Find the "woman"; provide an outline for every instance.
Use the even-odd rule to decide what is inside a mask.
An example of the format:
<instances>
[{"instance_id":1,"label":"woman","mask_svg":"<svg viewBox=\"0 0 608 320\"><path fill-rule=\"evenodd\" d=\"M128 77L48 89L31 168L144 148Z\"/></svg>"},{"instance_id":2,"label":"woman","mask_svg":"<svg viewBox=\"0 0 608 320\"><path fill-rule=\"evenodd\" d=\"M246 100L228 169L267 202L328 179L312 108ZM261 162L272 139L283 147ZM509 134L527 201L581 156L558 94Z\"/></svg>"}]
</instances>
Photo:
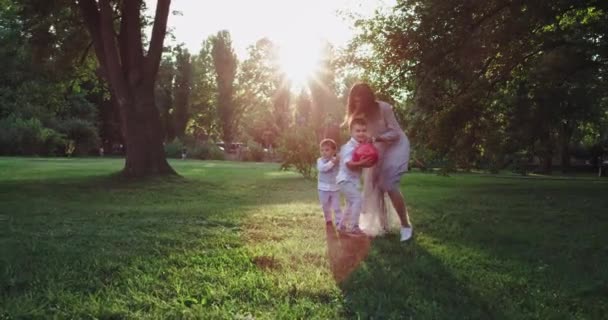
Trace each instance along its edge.
<instances>
[{"instance_id":1,"label":"woman","mask_svg":"<svg viewBox=\"0 0 608 320\"><path fill-rule=\"evenodd\" d=\"M387 195L400 220L401 225L400 232L400 241L406 241L410 239L413 231L404 198L399 188L401 176L408 170L410 147L409 141L396 119L391 105L385 102L376 100L373 92L367 83L358 83L353 86L349 94L346 113L346 120L356 117L363 117L367 123L367 129L372 141L379 151L379 161L374 167L364 170L363 175L364 182L363 193L363 210L360 224L363 229L372 234L382 234L388 229L390 207L385 200L385 195Z\"/></svg>"}]
</instances>

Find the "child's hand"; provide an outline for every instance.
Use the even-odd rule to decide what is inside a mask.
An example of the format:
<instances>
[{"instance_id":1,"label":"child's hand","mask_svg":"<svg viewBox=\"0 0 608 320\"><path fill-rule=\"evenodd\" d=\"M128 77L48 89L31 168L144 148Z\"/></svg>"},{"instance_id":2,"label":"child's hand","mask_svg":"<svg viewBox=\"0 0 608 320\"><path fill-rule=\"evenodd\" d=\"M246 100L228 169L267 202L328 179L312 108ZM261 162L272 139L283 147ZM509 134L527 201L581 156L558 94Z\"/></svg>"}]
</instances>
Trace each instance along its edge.
<instances>
[{"instance_id":1,"label":"child's hand","mask_svg":"<svg viewBox=\"0 0 608 320\"><path fill-rule=\"evenodd\" d=\"M337 155L333 157L331 161L335 164L338 164L339 162L339 156Z\"/></svg>"},{"instance_id":2,"label":"child's hand","mask_svg":"<svg viewBox=\"0 0 608 320\"><path fill-rule=\"evenodd\" d=\"M363 167L371 167L374 163L373 159L370 157L365 157L361 159L360 165Z\"/></svg>"}]
</instances>

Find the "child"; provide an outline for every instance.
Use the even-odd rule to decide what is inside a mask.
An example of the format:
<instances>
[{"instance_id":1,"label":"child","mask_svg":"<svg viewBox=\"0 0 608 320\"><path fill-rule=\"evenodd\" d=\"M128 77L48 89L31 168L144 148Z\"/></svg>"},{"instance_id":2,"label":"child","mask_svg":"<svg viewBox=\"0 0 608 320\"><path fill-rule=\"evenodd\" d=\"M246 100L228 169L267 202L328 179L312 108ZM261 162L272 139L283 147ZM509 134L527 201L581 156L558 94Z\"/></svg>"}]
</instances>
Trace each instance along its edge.
<instances>
[{"instance_id":1,"label":"child","mask_svg":"<svg viewBox=\"0 0 608 320\"><path fill-rule=\"evenodd\" d=\"M332 208L335 214L336 223L340 223L342 217L342 213L340 207L340 200L339 187L336 183L336 177L338 173L338 165L339 161L336 155L337 146L334 140L330 139L323 139L320 144L320 149L321 157L317 159L318 179L318 186L319 198L324 214L326 225L332 225Z\"/></svg>"},{"instance_id":2,"label":"child","mask_svg":"<svg viewBox=\"0 0 608 320\"><path fill-rule=\"evenodd\" d=\"M361 212L362 200L362 195L360 191L360 184L361 168L368 167L373 163L372 159L364 158L358 161L352 161L354 151L359 144L365 142L369 139L367 135L367 125L365 119L357 118L352 118L349 124L351 138L346 144L342 146L340 153L340 166L337 178L337 182L343 195L346 199L346 207L343 218L338 227L338 232L347 232L349 222L353 225L349 232L351 235L364 235L359 226L359 216Z\"/></svg>"}]
</instances>

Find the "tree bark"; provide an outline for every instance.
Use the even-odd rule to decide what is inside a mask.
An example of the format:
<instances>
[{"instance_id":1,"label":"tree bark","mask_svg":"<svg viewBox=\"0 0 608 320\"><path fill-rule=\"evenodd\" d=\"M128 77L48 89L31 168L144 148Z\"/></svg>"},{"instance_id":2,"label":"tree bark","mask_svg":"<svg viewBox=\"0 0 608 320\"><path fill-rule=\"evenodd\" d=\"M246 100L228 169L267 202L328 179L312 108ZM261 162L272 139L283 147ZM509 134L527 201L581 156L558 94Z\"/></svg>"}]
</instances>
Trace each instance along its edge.
<instances>
[{"instance_id":1,"label":"tree bark","mask_svg":"<svg viewBox=\"0 0 608 320\"><path fill-rule=\"evenodd\" d=\"M540 172L546 174L550 174L552 171L552 160L553 158L551 153L544 155L541 160L541 165Z\"/></svg>"},{"instance_id":2,"label":"tree bark","mask_svg":"<svg viewBox=\"0 0 608 320\"><path fill-rule=\"evenodd\" d=\"M114 25L113 8L108 0L79 0L79 6L86 26L92 38L98 61L118 107L121 121L121 126L126 145L126 157L123 175L130 177L140 177L155 175L176 174L167 162L162 142L162 129L159 112L155 106L154 95L154 85L160 62L170 4L171 0L158 0L151 41L148 54L144 56L141 35L141 23L140 18L141 0L124 1L121 6L121 14L120 33L117 40Z\"/></svg>"},{"instance_id":3,"label":"tree bark","mask_svg":"<svg viewBox=\"0 0 608 320\"><path fill-rule=\"evenodd\" d=\"M154 104L154 96L150 94L151 89L145 86L134 89L133 95L134 99L130 103L135 107L129 109L127 113L127 120L126 149L126 160L123 173L127 176L132 177L140 177L150 175L158 175L175 174L174 170L170 167L166 159L162 141L161 120Z\"/></svg>"}]
</instances>

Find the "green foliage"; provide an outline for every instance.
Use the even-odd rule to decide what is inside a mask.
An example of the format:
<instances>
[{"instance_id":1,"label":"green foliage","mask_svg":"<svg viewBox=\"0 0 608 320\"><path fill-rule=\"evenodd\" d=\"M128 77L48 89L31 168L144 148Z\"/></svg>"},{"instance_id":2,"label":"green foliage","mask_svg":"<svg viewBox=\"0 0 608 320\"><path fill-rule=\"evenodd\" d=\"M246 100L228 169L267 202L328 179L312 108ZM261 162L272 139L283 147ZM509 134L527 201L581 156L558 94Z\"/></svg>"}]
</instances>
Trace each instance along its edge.
<instances>
[{"instance_id":1,"label":"green foliage","mask_svg":"<svg viewBox=\"0 0 608 320\"><path fill-rule=\"evenodd\" d=\"M217 113L219 117L222 134L222 140L226 143L233 143L238 131L238 120L240 116L236 102L235 95L235 82L238 60L233 48L230 33L225 30L216 33L218 34L210 39L212 44L211 53L216 74L216 80L218 93L217 96Z\"/></svg>"},{"instance_id":2,"label":"green foliage","mask_svg":"<svg viewBox=\"0 0 608 320\"><path fill-rule=\"evenodd\" d=\"M0 50L0 119L3 123L0 146L2 154L35 155L66 155L66 147L72 140L72 146L77 154L84 154L97 147L99 142L97 108L88 99L104 90L95 73L97 67L88 56L81 57L88 42L87 37L72 11L73 7L61 5L57 3L42 5L29 1L0 6L0 42L4 44Z\"/></svg>"},{"instance_id":3,"label":"green foliage","mask_svg":"<svg viewBox=\"0 0 608 320\"><path fill-rule=\"evenodd\" d=\"M303 126L298 128L295 130L291 130L285 133L280 141L279 154L282 159L281 170L287 170L294 169L303 176L308 179L314 179L316 176L316 161L319 156L319 148L315 131L311 126Z\"/></svg>"},{"instance_id":4,"label":"green foliage","mask_svg":"<svg viewBox=\"0 0 608 320\"><path fill-rule=\"evenodd\" d=\"M241 156L244 161L259 162L260 162L264 161L266 154L262 145L256 142L250 142L246 144L246 146L242 152Z\"/></svg>"},{"instance_id":5,"label":"green foliage","mask_svg":"<svg viewBox=\"0 0 608 320\"><path fill-rule=\"evenodd\" d=\"M598 40L607 38L608 7L595 1L541 1L536 3L503 1L475 2L461 0L454 2L405 0L399 2L392 10L380 11L373 18L356 21L360 32L343 60L353 63L362 71L362 77L377 88L379 97L387 97L406 107L401 118L416 148L421 145L451 159L458 167L468 168L495 161L499 167L500 158L520 150L528 150L535 156L547 159L561 153L562 163L567 165L570 146L579 142L581 128L598 125L607 107L604 102L608 96L606 81L608 66L606 42Z\"/></svg>"},{"instance_id":6,"label":"green foliage","mask_svg":"<svg viewBox=\"0 0 608 320\"><path fill-rule=\"evenodd\" d=\"M285 88L282 84L282 73L279 61L279 49L270 39L262 38L248 48L248 58L240 66L238 74L238 85L237 98L244 113L241 121L244 133L256 142L264 144L265 146L272 145L276 146L281 127L287 124L286 120L278 121L278 119L286 119L285 114L285 104Z\"/></svg>"},{"instance_id":7,"label":"green foliage","mask_svg":"<svg viewBox=\"0 0 608 320\"><path fill-rule=\"evenodd\" d=\"M527 152L518 152L513 154L510 167L512 172L525 176L529 174L529 163L530 157L528 153Z\"/></svg>"},{"instance_id":8,"label":"green foliage","mask_svg":"<svg viewBox=\"0 0 608 320\"><path fill-rule=\"evenodd\" d=\"M5 155L54 155L62 152L66 142L65 136L54 130L43 126L40 120L35 118L23 119L14 115L11 115L0 120L0 154Z\"/></svg>"},{"instance_id":9,"label":"green foliage","mask_svg":"<svg viewBox=\"0 0 608 320\"><path fill-rule=\"evenodd\" d=\"M202 47L198 55L192 57L192 91L190 95L190 104L191 120L187 130L190 135L204 139L217 139L219 136L219 122L217 108L217 91L216 74L211 53L212 51L212 36L203 42Z\"/></svg>"},{"instance_id":10,"label":"green foliage","mask_svg":"<svg viewBox=\"0 0 608 320\"><path fill-rule=\"evenodd\" d=\"M193 148L191 152L188 153L188 157L203 160L224 160L225 156L223 151L219 147L214 144L204 143L205 144L198 145Z\"/></svg>"},{"instance_id":11,"label":"green foliage","mask_svg":"<svg viewBox=\"0 0 608 320\"><path fill-rule=\"evenodd\" d=\"M183 138L186 132L186 128L191 114L190 107L190 103L191 93L193 88L192 81L193 66L190 54L187 50L179 46L175 49L176 53L175 58L175 80L173 89L174 95L173 118L175 122L175 130L176 136Z\"/></svg>"},{"instance_id":12,"label":"green foliage","mask_svg":"<svg viewBox=\"0 0 608 320\"><path fill-rule=\"evenodd\" d=\"M185 147L181 140L177 138L176 138L172 141L164 144L165 153L168 158L181 158L183 148Z\"/></svg>"},{"instance_id":13,"label":"green foliage","mask_svg":"<svg viewBox=\"0 0 608 320\"><path fill-rule=\"evenodd\" d=\"M155 85L155 103L160 115L163 133L163 137L164 141L172 141L175 137L175 121L172 112L172 108L174 100L173 84L175 76L175 67L171 57L165 57L161 62Z\"/></svg>"},{"instance_id":14,"label":"green foliage","mask_svg":"<svg viewBox=\"0 0 608 320\"><path fill-rule=\"evenodd\" d=\"M77 118L73 118L60 122L60 131L65 135L68 140L73 141L75 150L74 153L80 155L85 155L98 148L100 141L97 129L91 122Z\"/></svg>"}]
</instances>

